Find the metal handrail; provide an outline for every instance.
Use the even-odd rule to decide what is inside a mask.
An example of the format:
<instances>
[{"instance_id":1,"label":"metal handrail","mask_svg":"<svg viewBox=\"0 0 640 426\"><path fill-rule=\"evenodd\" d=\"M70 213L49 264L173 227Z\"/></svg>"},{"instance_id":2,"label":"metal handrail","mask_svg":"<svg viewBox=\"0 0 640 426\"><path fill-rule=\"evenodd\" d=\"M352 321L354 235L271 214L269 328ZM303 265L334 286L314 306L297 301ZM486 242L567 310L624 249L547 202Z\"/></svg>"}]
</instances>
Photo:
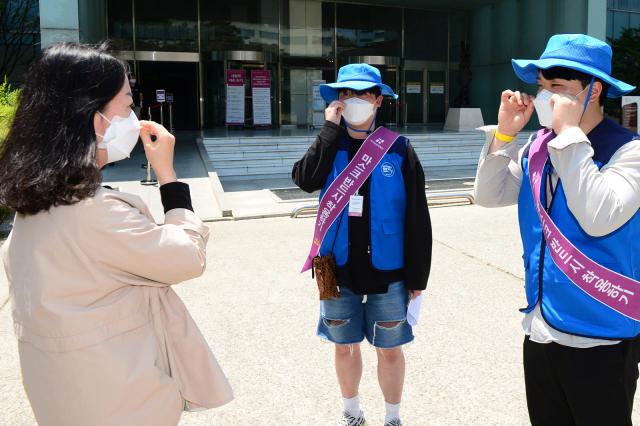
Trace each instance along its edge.
<instances>
[{"instance_id":1,"label":"metal handrail","mask_svg":"<svg viewBox=\"0 0 640 426\"><path fill-rule=\"evenodd\" d=\"M318 210L319 206L319 204L315 204L313 205L299 206L293 210L290 217L292 218L296 218L297 217L299 213L306 211Z\"/></svg>"},{"instance_id":2,"label":"metal handrail","mask_svg":"<svg viewBox=\"0 0 640 426\"><path fill-rule=\"evenodd\" d=\"M426 196L427 200L432 199L450 199L463 198L468 200L472 204L476 204L475 200L473 195L468 193L452 193L448 194L440 194L428 195ZM300 206L293 210L290 217L295 219L301 212L308 211L318 210L320 204L316 204L312 205Z\"/></svg>"},{"instance_id":3,"label":"metal handrail","mask_svg":"<svg viewBox=\"0 0 640 426\"><path fill-rule=\"evenodd\" d=\"M427 195L427 200L432 199L446 199L465 198L472 204L476 204L475 201L474 196L470 194L466 193L458 194L453 193L451 194L441 194Z\"/></svg>"}]
</instances>

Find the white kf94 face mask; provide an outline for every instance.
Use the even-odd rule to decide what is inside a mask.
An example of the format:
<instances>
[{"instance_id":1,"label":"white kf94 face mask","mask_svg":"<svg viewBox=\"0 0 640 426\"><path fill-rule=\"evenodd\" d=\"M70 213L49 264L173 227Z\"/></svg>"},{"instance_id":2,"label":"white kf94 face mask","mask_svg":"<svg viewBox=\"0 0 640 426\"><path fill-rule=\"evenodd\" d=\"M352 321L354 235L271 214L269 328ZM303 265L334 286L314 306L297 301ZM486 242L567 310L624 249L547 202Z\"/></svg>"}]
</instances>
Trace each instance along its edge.
<instances>
[{"instance_id":1,"label":"white kf94 face mask","mask_svg":"<svg viewBox=\"0 0 640 426\"><path fill-rule=\"evenodd\" d=\"M553 127L553 109L550 103L550 100L553 95L553 93L545 89L543 89L536 97L533 102L541 126L549 129Z\"/></svg>"},{"instance_id":2,"label":"white kf94 face mask","mask_svg":"<svg viewBox=\"0 0 640 426\"><path fill-rule=\"evenodd\" d=\"M143 126L140 126L137 118L132 110L128 118L124 118L120 116L116 116L110 121L100 113L101 116L111 124L105 131L104 135L96 134L104 139L98 144L98 148L107 150L107 163L110 163L128 158L138 139L140 130Z\"/></svg>"},{"instance_id":3,"label":"white kf94 face mask","mask_svg":"<svg viewBox=\"0 0 640 426\"><path fill-rule=\"evenodd\" d=\"M362 99L355 97L351 97L343 102L348 106L343 110L342 115L347 122L351 125L359 125L363 123L373 115L374 111L374 104L368 102Z\"/></svg>"},{"instance_id":4,"label":"white kf94 face mask","mask_svg":"<svg viewBox=\"0 0 640 426\"><path fill-rule=\"evenodd\" d=\"M553 108L550 103L550 99L555 94L545 89L543 89L536 97L533 102L539 119L540 125L546 128L551 129L553 126ZM588 88L585 88L576 95L569 94L567 95L574 97L582 106L582 104L577 97L584 92ZM585 109L586 111L586 104ZM584 116L584 110L583 113Z\"/></svg>"}]
</instances>

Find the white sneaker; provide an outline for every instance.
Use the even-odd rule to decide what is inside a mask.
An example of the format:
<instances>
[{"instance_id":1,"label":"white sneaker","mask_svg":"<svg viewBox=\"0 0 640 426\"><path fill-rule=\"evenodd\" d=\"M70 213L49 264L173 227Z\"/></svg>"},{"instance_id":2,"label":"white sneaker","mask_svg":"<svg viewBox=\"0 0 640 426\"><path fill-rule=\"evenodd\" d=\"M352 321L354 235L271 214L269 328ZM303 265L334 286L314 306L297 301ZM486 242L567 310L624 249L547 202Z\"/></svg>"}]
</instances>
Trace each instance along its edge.
<instances>
[{"instance_id":1,"label":"white sneaker","mask_svg":"<svg viewBox=\"0 0 640 426\"><path fill-rule=\"evenodd\" d=\"M368 424L365 418L363 411L361 410L359 415L356 419L352 414L345 410L342 414L338 422L335 426L367 426Z\"/></svg>"},{"instance_id":2,"label":"white sneaker","mask_svg":"<svg viewBox=\"0 0 640 426\"><path fill-rule=\"evenodd\" d=\"M385 426L402 426L402 423L400 419L399 418L395 418L389 421L390 422L385 423Z\"/></svg>"}]
</instances>

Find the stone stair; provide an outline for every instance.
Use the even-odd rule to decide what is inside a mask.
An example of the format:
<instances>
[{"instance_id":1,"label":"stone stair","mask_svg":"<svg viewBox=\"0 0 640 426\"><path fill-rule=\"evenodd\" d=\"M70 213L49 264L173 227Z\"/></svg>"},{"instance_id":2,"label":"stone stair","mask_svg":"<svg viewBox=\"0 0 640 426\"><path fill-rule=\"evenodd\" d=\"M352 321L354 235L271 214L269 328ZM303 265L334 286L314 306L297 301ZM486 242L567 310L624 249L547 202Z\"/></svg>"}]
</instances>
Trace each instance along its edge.
<instances>
[{"instance_id":1,"label":"stone stair","mask_svg":"<svg viewBox=\"0 0 640 426\"><path fill-rule=\"evenodd\" d=\"M314 140L315 136L307 137L285 137L203 138L203 144L221 181L284 178L290 178L293 164L301 158ZM408 136L419 157L428 180L429 172L456 168L463 169L471 169L477 166L479 156L486 139L483 132L467 132L465 133L436 133ZM520 137L529 137L528 133Z\"/></svg>"}]
</instances>

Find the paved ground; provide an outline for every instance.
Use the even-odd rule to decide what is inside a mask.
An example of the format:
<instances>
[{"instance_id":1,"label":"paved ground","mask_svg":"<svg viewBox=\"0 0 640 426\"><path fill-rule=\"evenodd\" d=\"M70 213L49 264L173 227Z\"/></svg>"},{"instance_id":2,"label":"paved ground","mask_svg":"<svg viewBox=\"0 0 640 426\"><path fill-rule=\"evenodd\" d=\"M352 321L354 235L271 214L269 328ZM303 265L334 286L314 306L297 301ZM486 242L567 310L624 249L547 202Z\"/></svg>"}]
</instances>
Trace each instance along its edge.
<instances>
[{"instance_id":1,"label":"paved ground","mask_svg":"<svg viewBox=\"0 0 640 426\"><path fill-rule=\"evenodd\" d=\"M180 425L332 425L340 411L341 404L332 362L333 347L314 336L318 312L317 290L309 275L297 274L311 242L312 218L210 222L211 236L208 248L208 267L203 277L175 286L213 349L235 390L236 400L224 407L200 413L185 413ZM515 207L493 210L467 205L431 208L435 239L433 268L414 342L406 347L407 373L401 413L406 426L467 425L528 425L521 360L522 333L518 308L524 306L523 273ZM16 341L12 333L10 308L7 304L0 312L0 425L35 425L21 383ZM371 425L381 425L384 417L383 399L375 377L375 352L367 344L363 349L365 370L361 388L362 403ZM0 273L0 304L7 298L6 278ZM640 414L634 412L634 422L640 426Z\"/></svg>"},{"instance_id":2,"label":"paved ground","mask_svg":"<svg viewBox=\"0 0 640 426\"><path fill-rule=\"evenodd\" d=\"M195 142L195 136L188 132L177 132L174 159L174 167L179 180L189 184L195 213L203 220L217 219L222 217L216 202L209 178L198 152ZM161 222L163 218L163 212L158 185L142 186L139 181L147 178L147 170L140 167L147 162L141 141L139 141L129 158L115 163L113 167L106 166L102 169L104 184L113 187L121 187L123 191L140 196L149 207L152 214L156 220ZM152 169L151 174L154 180L155 174Z\"/></svg>"}]
</instances>

